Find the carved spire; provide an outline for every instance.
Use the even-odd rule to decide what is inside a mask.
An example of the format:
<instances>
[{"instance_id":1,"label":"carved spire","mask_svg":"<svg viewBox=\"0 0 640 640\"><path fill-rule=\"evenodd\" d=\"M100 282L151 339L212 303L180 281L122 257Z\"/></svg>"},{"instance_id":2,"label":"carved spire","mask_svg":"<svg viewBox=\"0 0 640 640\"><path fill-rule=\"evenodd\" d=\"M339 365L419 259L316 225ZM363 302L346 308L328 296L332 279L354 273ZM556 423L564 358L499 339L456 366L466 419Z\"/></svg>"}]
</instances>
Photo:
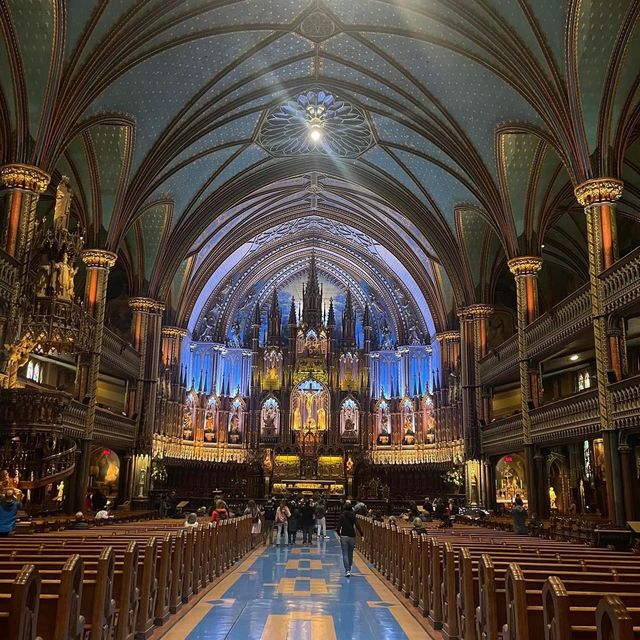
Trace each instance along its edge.
<instances>
[{"instance_id":1,"label":"carved spire","mask_svg":"<svg viewBox=\"0 0 640 640\"><path fill-rule=\"evenodd\" d=\"M372 322L370 310L368 303L366 303L365 306L363 316L363 327L367 327L371 328L372 326Z\"/></svg>"},{"instance_id":2,"label":"carved spire","mask_svg":"<svg viewBox=\"0 0 640 640\"><path fill-rule=\"evenodd\" d=\"M278 294L276 289L274 287L269 311L268 322L267 340L269 345L279 345L281 338L281 327L282 319L278 299Z\"/></svg>"},{"instance_id":3,"label":"carved spire","mask_svg":"<svg viewBox=\"0 0 640 640\"><path fill-rule=\"evenodd\" d=\"M295 303L295 299L292 295L288 322L289 325L297 325L296 308Z\"/></svg>"},{"instance_id":4,"label":"carved spire","mask_svg":"<svg viewBox=\"0 0 640 640\"><path fill-rule=\"evenodd\" d=\"M328 311L327 320L327 327L330 328L335 328L336 326L335 311L334 312L333 300L331 297Z\"/></svg>"},{"instance_id":5,"label":"carved spire","mask_svg":"<svg viewBox=\"0 0 640 640\"><path fill-rule=\"evenodd\" d=\"M352 300L351 291L347 289L347 292L344 311L342 317L342 341L344 346L352 346L355 342L355 315Z\"/></svg>"},{"instance_id":6,"label":"carved spire","mask_svg":"<svg viewBox=\"0 0 640 640\"><path fill-rule=\"evenodd\" d=\"M259 327L261 323L261 316L259 304L258 305L257 301L254 307L252 322L252 326L257 326Z\"/></svg>"},{"instance_id":7,"label":"carved spire","mask_svg":"<svg viewBox=\"0 0 640 640\"><path fill-rule=\"evenodd\" d=\"M310 273L309 278L306 284L303 288L303 299L302 320L307 326L316 327L320 325L322 320L322 290L318 282L315 252L312 250L310 265Z\"/></svg>"}]
</instances>

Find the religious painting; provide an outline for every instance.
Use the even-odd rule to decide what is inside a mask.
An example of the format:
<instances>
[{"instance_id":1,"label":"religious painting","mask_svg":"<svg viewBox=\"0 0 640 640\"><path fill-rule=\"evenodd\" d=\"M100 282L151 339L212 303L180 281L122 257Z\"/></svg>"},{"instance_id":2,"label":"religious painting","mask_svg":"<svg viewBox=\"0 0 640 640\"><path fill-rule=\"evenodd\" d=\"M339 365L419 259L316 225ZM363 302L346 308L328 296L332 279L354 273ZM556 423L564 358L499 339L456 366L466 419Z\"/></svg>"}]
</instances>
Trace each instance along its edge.
<instances>
[{"instance_id":1,"label":"religious painting","mask_svg":"<svg viewBox=\"0 0 640 640\"><path fill-rule=\"evenodd\" d=\"M117 488L120 471L120 461L118 455L112 449L100 447L93 452L90 461L90 475L93 479L95 484L102 486L106 486L106 490L109 494L113 488Z\"/></svg>"},{"instance_id":2,"label":"religious painting","mask_svg":"<svg viewBox=\"0 0 640 640\"><path fill-rule=\"evenodd\" d=\"M378 435L377 438L377 444L383 446L391 445L391 432L390 409L388 401L384 398L384 394L381 399L376 403L375 410L375 417Z\"/></svg>"},{"instance_id":3,"label":"religious painting","mask_svg":"<svg viewBox=\"0 0 640 640\"><path fill-rule=\"evenodd\" d=\"M261 432L263 437L275 437L279 434L280 426L280 410L279 405L275 397L271 396L266 399L263 403L261 413Z\"/></svg>"},{"instance_id":4,"label":"religious painting","mask_svg":"<svg viewBox=\"0 0 640 640\"><path fill-rule=\"evenodd\" d=\"M342 403L340 415L340 428L342 437L348 439L357 438L359 427L359 414L358 405L353 397L349 397Z\"/></svg>"},{"instance_id":5,"label":"religious painting","mask_svg":"<svg viewBox=\"0 0 640 640\"><path fill-rule=\"evenodd\" d=\"M329 413L329 392L323 384L314 379L307 379L301 383L294 389L291 399L291 423L294 431L312 433L326 431L328 427Z\"/></svg>"}]
</instances>

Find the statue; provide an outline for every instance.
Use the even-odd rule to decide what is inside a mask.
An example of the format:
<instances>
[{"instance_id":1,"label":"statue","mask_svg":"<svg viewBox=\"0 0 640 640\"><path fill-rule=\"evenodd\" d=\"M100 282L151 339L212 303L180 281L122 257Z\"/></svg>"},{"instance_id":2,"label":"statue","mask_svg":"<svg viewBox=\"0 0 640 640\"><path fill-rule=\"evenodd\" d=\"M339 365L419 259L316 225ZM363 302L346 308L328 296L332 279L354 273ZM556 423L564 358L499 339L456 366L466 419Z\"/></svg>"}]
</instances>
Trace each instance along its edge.
<instances>
[{"instance_id":1,"label":"statue","mask_svg":"<svg viewBox=\"0 0 640 640\"><path fill-rule=\"evenodd\" d=\"M184 415L183 422L183 440L193 440L192 420L192 416L190 411L186 411Z\"/></svg>"},{"instance_id":2,"label":"statue","mask_svg":"<svg viewBox=\"0 0 640 640\"><path fill-rule=\"evenodd\" d=\"M391 337L391 332L386 319L383 319L380 329L380 348L384 350L389 350L393 348L393 343Z\"/></svg>"},{"instance_id":3,"label":"statue","mask_svg":"<svg viewBox=\"0 0 640 640\"><path fill-rule=\"evenodd\" d=\"M381 419L380 424L381 432L378 436L377 440L377 444L385 446L391 444L391 439L389 429L389 418L386 412L381 415Z\"/></svg>"},{"instance_id":4,"label":"statue","mask_svg":"<svg viewBox=\"0 0 640 640\"><path fill-rule=\"evenodd\" d=\"M404 430L403 443L405 445L415 445L415 433L413 429L413 420L411 415L407 414L405 418Z\"/></svg>"},{"instance_id":5,"label":"statue","mask_svg":"<svg viewBox=\"0 0 640 640\"><path fill-rule=\"evenodd\" d=\"M69 210L73 193L69 185L69 179L65 176L63 176L56 190L56 196L54 209L53 224L54 229L68 229Z\"/></svg>"},{"instance_id":6,"label":"statue","mask_svg":"<svg viewBox=\"0 0 640 640\"><path fill-rule=\"evenodd\" d=\"M552 511L557 510L557 496L553 486L550 486L549 490L549 494L550 508Z\"/></svg>"},{"instance_id":7,"label":"statue","mask_svg":"<svg viewBox=\"0 0 640 640\"><path fill-rule=\"evenodd\" d=\"M345 423L344 431L343 435L348 437L352 437L356 435L355 424L352 418L350 416L346 418Z\"/></svg>"},{"instance_id":8,"label":"statue","mask_svg":"<svg viewBox=\"0 0 640 640\"><path fill-rule=\"evenodd\" d=\"M15 498L19 501L23 500L23 495L22 491L18 488L19 480L19 474L17 470L13 479L11 478L8 470L4 469L0 476L0 495L3 496L8 489L13 489Z\"/></svg>"},{"instance_id":9,"label":"statue","mask_svg":"<svg viewBox=\"0 0 640 640\"><path fill-rule=\"evenodd\" d=\"M354 468L354 464L351 456L350 454L347 458L346 465L346 470L348 474L352 473Z\"/></svg>"},{"instance_id":10,"label":"statue","mask_svg":"<svg viewBox=\"0 0 640 640\"><path fill-rule=\"evenodd\" d=\"M409 330L409 344L414 345L419 345L422 343L417 326L414 323Z\"/></svg>"},{"instance_id":11,"label":"statue","mask_svg":"<svg viewBox=\"0 0 640 640\"><path fill-rule=\"evenodd\" d=\"M264 456L263 463L263 467L265 471L270 472L272 469L272 462L271 455L269 450L266 450Z\"/></svg>"},{"instance_id":12,"label":"statue","mask_svg":"<svg viewBox=\"0 0 640 640\"><path fill-rule=\"evenodd\" d=\"M62 479L58 485L57 492L57 494L54 500L59 505L63 502L64 498L64 495L65 483Z\"/></svg>"},{"instance_id":13,"label":"statue","mask_svg":"<svg viewBox=\"0 0 640 640\"><path fill-rule=\"evenodd\" d=\"M263 428L263 433L268 436L276 435L275 422L275 416L271 410L268 410L264 417Z\"/></svg>"},{"instance_id":14,"label":"statue","mask_svg":"<svg viewBox=\"0 0 640 640\"><path fill-rule=\"evenodd\" d=\"M52 286L54 295L64 299L71 300L74 294L74 278L77 272L77 268L74 268L68 261L68 254L65 252L60 262L55 262L53 266L53 271Z\"/></svg>"},{"instance_id":15,"label":"statue","mask_svg":"<svg viewBox=\"0 0 640 640\"><path fill-rule=\"evenodd\" d=\"M236 412L231 417L229 434L228 441L231 444L241 444L242 439L241 433L239 429L239 418Z\"/></svg>"},{"instance_id":16,"label":"statue","mask_svg":"<svg viewBox=\"0 0 640 640\"><path fill-rule=\"evenodd\" d=\"M240 324L236 318L231 326L231 337L229 340L229 346L233 348L238 348L242 346L241 337L241 329Z\"/></svg>"}]
</instances>

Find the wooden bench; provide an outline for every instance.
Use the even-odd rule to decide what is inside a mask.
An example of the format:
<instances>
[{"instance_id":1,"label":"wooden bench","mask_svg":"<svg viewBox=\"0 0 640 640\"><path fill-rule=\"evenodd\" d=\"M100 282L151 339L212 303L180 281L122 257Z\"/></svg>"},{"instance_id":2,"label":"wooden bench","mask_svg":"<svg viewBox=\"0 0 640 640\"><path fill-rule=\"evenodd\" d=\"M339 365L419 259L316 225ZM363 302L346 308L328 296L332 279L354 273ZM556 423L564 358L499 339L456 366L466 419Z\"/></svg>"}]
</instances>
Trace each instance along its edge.
<instances>
[{"instance_id":1,"label":"wooden bench","mask_svg":"<svg viewBox=\"0 0 640 640\"><path fill-rule=\"evenodd\" d=\"M40 578L34 566L26 564L10 579L0 579L0 637L16 640L35 640L37 635L37 627L40 599Z\"/></svg>"}]
</instances>

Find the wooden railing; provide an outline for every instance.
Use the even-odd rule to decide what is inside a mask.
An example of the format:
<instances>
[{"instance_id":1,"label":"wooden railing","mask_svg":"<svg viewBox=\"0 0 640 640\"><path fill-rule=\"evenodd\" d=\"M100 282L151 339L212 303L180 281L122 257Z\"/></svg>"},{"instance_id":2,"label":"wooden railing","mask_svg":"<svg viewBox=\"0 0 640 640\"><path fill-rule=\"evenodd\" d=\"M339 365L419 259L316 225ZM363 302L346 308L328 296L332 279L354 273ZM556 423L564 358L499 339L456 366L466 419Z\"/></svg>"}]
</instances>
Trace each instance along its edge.
<instances>
[{"instance_id":1,"label":"wooden railing","mask_svg":"<svg viewBox=\"0 0 640 640\"><path fill-rule=\"evenodd\" d=\"M539 360L549 356L562 345L568 342L591 325L591 303L589 285L584 285L529 325L526 329L528 350L530 357ZM618 261L600 276L604 283L605 309L607 314L618 312L629 305L640 300L640 247ZM488 354L480 363L480 375L482 384L488 385L510 378L517 378L517 336L512 336Z\"/></svg>"},{"instance_id":2,"label":"wooden railing","mask_svg":"<svg viewBox=\"0 0 640 640\"><path fill-rule=\"evenodd\" d=\"M113 446L130 446L134 444L136 433L136 423L129 417L115 413L101 407L96 407L94 431L95 438ZM66 409L63 416L63 429L66 434L77 438L83 435L86 425L86 417L87 407L83 403L73 400Z\"/></svg>"},{"instance_id":3,"label":"wooden railing","mask_svg":"<svg viewBox=\"0 0 640 640\"><path fill-rule=\"evenodd\" d=\"M483 452L488 454L501 452L505 450L505 447L521 448L523 445L522 422L522 415L520 413L494 421L483 427L481 431L482 448Z\"/></svg>"},{"instance_id":4,"label":"wooden railing","mask_svg":"<svg viewBox=\"0 0 640 640\"><path fill-rule=\"evenodd\" d=\"M640 426L640 374L613 384L609 387L613 398L614 420L615 426L620 429Z\"/></svg>"},{"instance_id":5,"label":"wooden railing","mask_svg":"<svg viewBox=\"0 0 640 640\"><path fill-rule=\"evenodd\" d=\"M8 301L11 297L17 272L18 263L14 259L3 251L0 250L0 300Z\"/></svg>"}]
</instances>

